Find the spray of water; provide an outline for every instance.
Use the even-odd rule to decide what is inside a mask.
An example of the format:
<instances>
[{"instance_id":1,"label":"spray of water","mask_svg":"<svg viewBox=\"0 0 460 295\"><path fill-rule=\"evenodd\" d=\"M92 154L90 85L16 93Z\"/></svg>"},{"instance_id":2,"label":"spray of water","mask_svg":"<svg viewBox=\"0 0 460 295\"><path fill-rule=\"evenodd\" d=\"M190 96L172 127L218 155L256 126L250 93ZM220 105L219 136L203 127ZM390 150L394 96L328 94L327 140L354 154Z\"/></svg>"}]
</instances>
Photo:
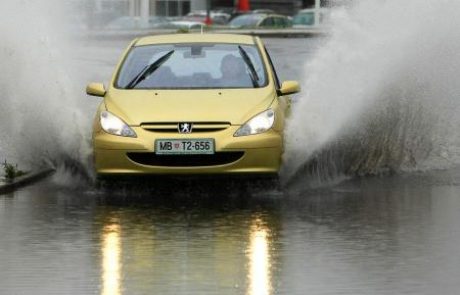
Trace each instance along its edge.
<instances>
[{"instance_id":1,"label":"spray of water","mask_svg":"<svg viewBox=\"0 0 460 295\"><path fill-rule=\"evenodd\" d=\"M424 169L445 168L460 162L460 115L460 33L459 2L454 0L437 1L425 0L364 0L354 2L354 6L334 10L331 17L333 24L330 37L305 67L306 82L303 93L295 107L288 125L287 146L283 176L286 181L330 182L342 177Z\"/></svg>"},{"instance_id":2,"label":"spray of water","mask_svg":"<svg viewBox=\"0 0 460 295\"><path fill-rule=\"evenodd\" d=\"M89 118L82 116L78 102L82 93L73 88L75 84L69 74L71 54L68 33L58 17L70 15L61 1L48 0L46 1L0 1L0 8L2 14L0 21L0 37L2 41L0 47L0 61L2 68L0 75L0 121L2 125L0 132L0 159L18 163L21 167L34 168L44 165L60 166L65 165L85 171L90 149L88 147Z\"/></svg>"}]
</instances>

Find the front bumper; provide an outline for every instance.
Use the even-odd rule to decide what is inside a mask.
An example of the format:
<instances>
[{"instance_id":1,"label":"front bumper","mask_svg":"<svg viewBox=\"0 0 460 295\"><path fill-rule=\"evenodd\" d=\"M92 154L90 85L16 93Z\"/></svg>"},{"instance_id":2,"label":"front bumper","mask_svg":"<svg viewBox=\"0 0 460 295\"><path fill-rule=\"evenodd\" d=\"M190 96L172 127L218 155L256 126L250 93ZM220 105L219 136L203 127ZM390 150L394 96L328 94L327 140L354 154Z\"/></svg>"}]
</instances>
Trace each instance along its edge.
<instances>
[{"instance_id":1,"label":"front bumper","mask_svg":"<svg viewBox=\"0 0 460 295\"><path fill-rule=\"evenodd\" d=\"M276 174L280 169L283 143L282 134L274 129L262 134L240 137L232 137L240 126L232 126L226 130L215 132L203 132L188 134L150 132L139 127L132 127L139 137L135 138L120 137L108 134L101 130L95 131L93 137L95 169L98 176L148 174L182 174L186 175L197 174L247 174ZM155 140L164 138L193 139L206 138L215 138L215 155L211 156L161 156L155 154Z\"/></svg>"}]
</instances>

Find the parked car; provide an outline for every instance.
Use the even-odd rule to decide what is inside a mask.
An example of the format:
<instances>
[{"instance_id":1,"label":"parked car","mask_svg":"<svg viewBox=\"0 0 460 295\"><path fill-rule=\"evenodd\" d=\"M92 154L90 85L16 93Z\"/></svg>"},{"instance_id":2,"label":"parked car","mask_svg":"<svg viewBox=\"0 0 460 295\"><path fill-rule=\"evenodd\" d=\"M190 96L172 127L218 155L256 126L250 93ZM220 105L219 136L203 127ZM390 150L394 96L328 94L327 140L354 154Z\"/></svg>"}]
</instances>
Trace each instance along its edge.
<instances>
[{"instance_id":1,"label":"parked car","mask_svg":"<svg viewBox=\"0 0 460 295\"><path fill-rule=\"evenodd\" d=\"M232 20L228 25L232 28L286 28L292 26L292 21L287 17L282 15L272 14L245 14L237 17Z\"/></svg>"},{"instance_id":2,"label":"parked car","mask_svg":"<svg viewBox=\"0 0 460 295\"><path fill-rule=\"evenodd\" d=\"M230 16L230 21L237 17L242 15L253 14L276 14L273 10L269 9L257 9L255 10L242 11L240 10L232 10L226 11Z\"/></svg>"},{"instance_id":3,"label":"parked car","mask_svg":"<svg viewBox=\"0 0 460 295\"><path fill-rule=\"evenodd\" d=\"M187 30L185 31L192 30L200 30L206 26L204 23L196 21L188 21L182 20L184 21L174 21L170 22L168 28L170 28L182 30Z\"/></svg>"},{"instance_id":4,"label":"parked car","mask_svg":"<svg viewBox=\"0 0 460 295\"><path fill-rule=\"evenodd\" d=\"M224 13L223 12L211 11L210 14L211 19L213 24L222 25L224 25L228 23L230 19L230 14ZM204 11L200 10L198 11L193 11L187 14L183 19L185 20L196 21L200 22L205 23L207 16L207 11Z\"/></svg>"},{"instance_id":5,"label":"parked car","mask_svg":"<svg viewBox=\"0 0 460 295\"><path fill-rule=\"evenodd\" d=\"M270 9L255 9L257 10L252 10L251 13L258 14L275 14L275 11L274 11Z\"/></svg>"},{"instance_id":6,"label":"parked car","mask_svg":"<svg viewBox=\"0 0 460 295\"><path fill-rule=\"evenodd\" d=\"M176 34L145 37L133 41L122 58L107 89L101 83L90 83L86 90L88 95L104 97L96 113L93 129L94 164L98 177L111 176L149 174L221 174L276 175L280 168L283 143L284 120L290 105L290 95L299 91L299 84L293 80L280 83L270 58L260 38L251 36L231 34Z\"/></svg>"},{"instance_id":7,"label":"parked car","mask_svg":"<svg viewBox=\"0 0 460 295\"><path fill-rule=\"evenodd\" d=\"M155 16L149 17L147 23L140 17L123 16L116 19L108 23L103 29L110 30L130 30L145 29L149 29L160 28L168 23L168 21L165 17Z\"/></svg>"},{"instance_id":8,"label":"parked car","mask_svg":"<svg viewBox=\"0 0 460 295\"><path fill-rule=\"evenodd\" d=\"M306 28L316 26L322 26L328 21L329 15L329 11L325 9L303 9L298 12L293 18L292 22L294 28Z\"/></svg>"}]
</instances>

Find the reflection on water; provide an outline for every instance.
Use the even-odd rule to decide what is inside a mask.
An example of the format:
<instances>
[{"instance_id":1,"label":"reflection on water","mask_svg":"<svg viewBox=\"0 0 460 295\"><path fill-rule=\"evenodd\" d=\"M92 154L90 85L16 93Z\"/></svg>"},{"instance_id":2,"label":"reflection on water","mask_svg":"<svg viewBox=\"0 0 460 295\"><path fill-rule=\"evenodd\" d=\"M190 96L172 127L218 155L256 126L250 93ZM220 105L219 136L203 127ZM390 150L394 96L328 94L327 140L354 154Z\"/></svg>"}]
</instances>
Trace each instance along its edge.
<instances>
[{"instance_id":1,"label":"reflection on water","mask_svg":"<svg viewBox=\"0 0 460 295\"><path fill-rule=\"evenodd\" d=\"M121 232L119 223L116 221L112 221L112 223L105 225L102 232L102 280L103 286L101 294L104 295L117 295L121 294L121 255L122 251L121 238Z\"/></svg>"},{"instance_id":2,"label":"reflection on water","mask_svg":"<svg viewBox=\"0 0 460 295\"><path fill-rule=\"evenodd\" d=\"M262 222L261 218L256 218L251 226L250 233L250 242L248 254L250 263L249 276L249 286L248 295L267 295L272 293L271 278L270 267L269 238L268 240L269 230Z\"/></svg>"},{"instance_id":3,"label":"reflection on water","mask_svg":"<svg viewBox=\"0 0 460 295\"><path fill-rule=\"evenodd\" d=\"M331 190L310 191L299 195L286 195L281 201L262 197L239 199L210 198L202 201L165 197L163 202L144 201L136 202L131 198L115 200L112 196L96 196L75 191L60 191L50 184L22 190L8 197L0 196L0 294L70 294L74 295L101 294L224 295L325 294L381 295L394 294L457 294L460 286L458 279L460 260L457 249L460 242L460 170L448 174L437 172L435 177L406 177L363 179L346 183Z\"/></svg>"},{"instance_id":4,"label":"reflection on water","mask_svg":"<svg viewBox=\"0 0 460 295\"><path fill-rule=\"evenodd\" d=\"M198 212L193 208L177 211L168 209L138 206L116 206L99 211L96 216L96 224L100 225L99 229L101 262L101 295L117 295L125 293L148 294L153 287L156 294L236 294L259 295L270 295L274 293L272 285L273 277L271 269L274 263L271 256L274 233L277 229L272 226L273 219L262 209L254 212L238 209L222 212L201 208Z\"/></svg>"}]
</instances>

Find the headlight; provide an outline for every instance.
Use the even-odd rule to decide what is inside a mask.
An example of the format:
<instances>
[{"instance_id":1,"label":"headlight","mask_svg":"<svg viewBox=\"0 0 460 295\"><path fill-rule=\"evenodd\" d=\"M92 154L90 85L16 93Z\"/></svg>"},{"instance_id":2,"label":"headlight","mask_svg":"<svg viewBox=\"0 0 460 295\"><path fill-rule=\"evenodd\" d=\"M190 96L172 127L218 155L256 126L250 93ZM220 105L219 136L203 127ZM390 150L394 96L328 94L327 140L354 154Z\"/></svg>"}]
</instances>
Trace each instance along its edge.
<instances>
[{"instance_id":1,"label":"headlight","mask_svg":"<svg viewBox=\"0 0 460 295\"><path fill-rule=\"evenodd\" d=\"M119 118L107 111L102 111L100 115L100 121L102 129L106 132L110 134L115 135L126 137L137 137L136 133L124 122Z\"/></svg>"},{"instance_id":2,"label":"headlight","mask_svg":"<svg viewBox=\"0 0 460 295\"><path fill-rule=\"evenodd\" d=\"M275 112L271 109L263 112L257 115L251 119L238 129L234 135L236 137L240 136L244 136L258 134L268 131L273 126L275 119Z\"/></svg>"}]
</instances>

